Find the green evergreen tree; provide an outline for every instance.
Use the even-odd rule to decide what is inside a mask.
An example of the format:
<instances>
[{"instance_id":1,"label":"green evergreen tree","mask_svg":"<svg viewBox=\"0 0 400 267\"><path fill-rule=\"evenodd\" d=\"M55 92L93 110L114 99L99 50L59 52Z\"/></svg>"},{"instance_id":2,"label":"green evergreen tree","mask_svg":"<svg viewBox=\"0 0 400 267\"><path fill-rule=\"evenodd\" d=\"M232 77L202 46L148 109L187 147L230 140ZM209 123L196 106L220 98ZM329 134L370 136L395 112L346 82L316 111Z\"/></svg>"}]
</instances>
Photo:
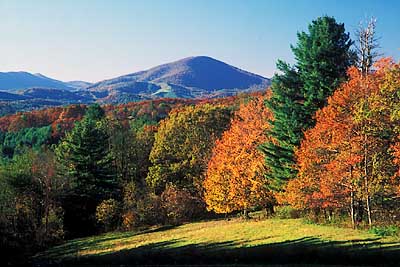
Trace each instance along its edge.
<instances>
[{"instance_id":1,"label":"green evergreen tree","mask_svg":"<svg viewBox=\"0 0 400 267\"><path fill-rule=\"evenodd\" d=\"M105 198L112 196L116 189L117 184L115 176L115 171L113 166L109 146L109 139L110 137L105 128L106 122L104 112L99 105L91 105L88 109L86 114L82 121L76 123L73 129L61 142L56 150L57 157L69 177L72 178L73 186L73 191L77 194L83 196L92 197L100 201Z\"/></svg>"},{"instance_id":2,"label":"green evergreen tree","mask_svg":"<svg viewBox=\"0 0 400 267\"><path fill-rule=\"evenodd\" d=\"M76 123L75 127L60 143L56 149L56 155L58 161L62 167L63 173L70 179L70 187L64 199L64 208L66 211L66 226L73 234L86 233L93 233L95 221L94 218L96 206L104 199L112 198L118 191L118 185L113 164L113 160L110 151L110 146L109 141L110 137L105 128L107 123L103 109L98 105L92 105L88 109L82 121Z\"/></svg>"},{"instance_id":3,"label":"green evergreen tree","mask_svg":"<svg viewBox=\"0 0 400 267\"><path fill-rule=\"evenodd\" d=\"M274 76L271 87L272 95L266 104L274 114L274 119L270 122L272 126L268 133L274 140L261 146L265 155L268 168L267 178L271 180L271 188L280 189L282 184L296 175L294 153L295 148L300 145L304 130L314 125L314 113L326 104L326 100L346 77L347 68L353 64L354 54L350 48L352 44L349 34L345 32L344 24L338 24L333 17L324 16L317 19L308 26L308 33L304 32L298 33L298 41L296 46L291 46L296 62L293 67L282 61L278 61L277 68L281 73Z\"/></svg>"}]
</instances>

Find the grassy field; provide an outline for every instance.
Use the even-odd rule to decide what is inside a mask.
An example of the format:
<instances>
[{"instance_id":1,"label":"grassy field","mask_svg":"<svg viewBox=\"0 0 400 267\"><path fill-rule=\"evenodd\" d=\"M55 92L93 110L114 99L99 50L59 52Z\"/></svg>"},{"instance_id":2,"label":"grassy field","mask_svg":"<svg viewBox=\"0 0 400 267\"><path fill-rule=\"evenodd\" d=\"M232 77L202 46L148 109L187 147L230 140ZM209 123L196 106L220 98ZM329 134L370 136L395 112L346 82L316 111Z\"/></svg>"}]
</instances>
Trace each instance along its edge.
<instances>
[{"instance_id":1,"label":"grassy field","mask_svg":"<svg viewBox=\"0 0 400 267\"><path fill-rule=\"evenodd\" d=\"M39 266L53 265L57 266L80 265L163 265L183 265L187 264L202 265L210 264L229 265L264 265L309 264L322 265L326 264L347 265L369 265L400 266L400 239L392 237L382 238L364 231L309 224L304 223L301 219L280 219L252 220L244 221L239 219L227 220L219 220L186 224L181 226L152 228L141 232L134 232L112 233L86 238L72 240L51 249L34 257L34 265Z\"/></svg>"}]
</instances>

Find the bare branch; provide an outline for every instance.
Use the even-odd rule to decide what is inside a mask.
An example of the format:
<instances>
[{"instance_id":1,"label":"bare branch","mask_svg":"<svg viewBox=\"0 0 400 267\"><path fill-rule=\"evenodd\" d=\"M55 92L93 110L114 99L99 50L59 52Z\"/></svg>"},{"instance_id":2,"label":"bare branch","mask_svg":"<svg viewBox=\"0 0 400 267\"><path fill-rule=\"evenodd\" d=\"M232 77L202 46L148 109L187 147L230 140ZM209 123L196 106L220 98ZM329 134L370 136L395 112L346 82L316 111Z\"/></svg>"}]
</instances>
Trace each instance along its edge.
<instances>
[{"instance_id":1,"label":"bare branch","mask_svg":"<svg viewBox=\"0 0 400 267\"><path fill-rule=\"evenodd\" d=\"M378 41L380 40L376 36L376 27L377 19L372 17L368 20L364 21L366 22L361 21L358 28L355 32L357 39L356 47L357 59L357 64L360 70L362 71L363 75L367 75L371 70L372 66L375 61L377 57L382 55L377 51L380 47Z\"/></svg>"}]
</instances>

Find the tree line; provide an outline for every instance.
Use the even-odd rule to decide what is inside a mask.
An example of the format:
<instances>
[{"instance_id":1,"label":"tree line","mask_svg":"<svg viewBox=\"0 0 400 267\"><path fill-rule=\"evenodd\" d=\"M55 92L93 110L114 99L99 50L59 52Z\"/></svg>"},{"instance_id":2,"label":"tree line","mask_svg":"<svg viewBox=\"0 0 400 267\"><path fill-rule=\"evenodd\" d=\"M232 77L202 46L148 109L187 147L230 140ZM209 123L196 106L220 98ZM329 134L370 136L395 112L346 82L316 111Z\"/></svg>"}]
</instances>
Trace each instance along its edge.
<instances>
[{"instance_id":1,"label":"tree line","mask_svg":"<svg viewBox=\"0 0 400 267\"><path fill-rule=\"evenodd\" d=\"M2 211L0 217L1 245L10 257L25 253L30 254L66 239L119 229L131 229L139 226L176 223L204 216L205 207L198 189L201 185L201 177L214 142L230 123L230 117L240 102L250 97L246 95L222 99L192 100L170 99L133 103L117 106L79 105L18 114L1 118L1 124L12 126L0 134L1 159L0 170L0 207Z\"/></svg>"}]
</instances>

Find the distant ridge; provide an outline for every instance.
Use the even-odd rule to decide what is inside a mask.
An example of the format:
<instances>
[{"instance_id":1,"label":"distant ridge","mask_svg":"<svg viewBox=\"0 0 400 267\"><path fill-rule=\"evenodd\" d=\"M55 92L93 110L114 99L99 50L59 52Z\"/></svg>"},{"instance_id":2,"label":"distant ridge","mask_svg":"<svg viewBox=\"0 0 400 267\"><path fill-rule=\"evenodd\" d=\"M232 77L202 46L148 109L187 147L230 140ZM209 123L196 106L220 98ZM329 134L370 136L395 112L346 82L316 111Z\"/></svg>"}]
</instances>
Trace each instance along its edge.
<instances>
[{"instance_id":1,"label":"distant ridge","mask_svg":"<svg viewBox=\"0 0 400 267\"><path fill-rule=\"evenodd\" d=\"M139 98L143 98L176 97L190 98L205 97L210 97L222 95L231 95L241 91L253 91L266 89L270 84L270 80L266 78L240 69L210 57L203 56L185 58L177 61L157 66L147 70L138 72L99 82L92 85L86 88L92 92L100 92L105 99L110 95L114 95L119 91L123 90L125 94L134 94Z\"/></svg>"},{"instance_id":2,"label":"distant ridge","mask_svg":"<svg viewBox=\"0 0 400 267\"><path fill-rule=\"evenodd\" d=\"M76 81L64 82L50 78L40 73L34 74L26 72L0 72L0 101L4 102L0 108L0 114L25 110L40 108L41 106L62 105L76 103L91 103L95 102L116 104L137 101L165 98L213 98L234 95L240 92L248 92L264 90L270 85L270 79L249 72L207 56L195 56L164 64L145 70L98 82L93 84L83 81Z\"/></svg>"},{"instance_id":3,"label":"distant ridge","mask_svg":"<svg viewBox=\"0 0 400 267\"><path fill-rule=\"evenodd\" d=\"M3 91L12 92L17 90L29 88L34 87L42 87L69 90L74 89L63 82L47 77L41 74L34 74L27 72L19 71L21 72L0 72L0 90Z\"/></svg>"}]
</instances>

